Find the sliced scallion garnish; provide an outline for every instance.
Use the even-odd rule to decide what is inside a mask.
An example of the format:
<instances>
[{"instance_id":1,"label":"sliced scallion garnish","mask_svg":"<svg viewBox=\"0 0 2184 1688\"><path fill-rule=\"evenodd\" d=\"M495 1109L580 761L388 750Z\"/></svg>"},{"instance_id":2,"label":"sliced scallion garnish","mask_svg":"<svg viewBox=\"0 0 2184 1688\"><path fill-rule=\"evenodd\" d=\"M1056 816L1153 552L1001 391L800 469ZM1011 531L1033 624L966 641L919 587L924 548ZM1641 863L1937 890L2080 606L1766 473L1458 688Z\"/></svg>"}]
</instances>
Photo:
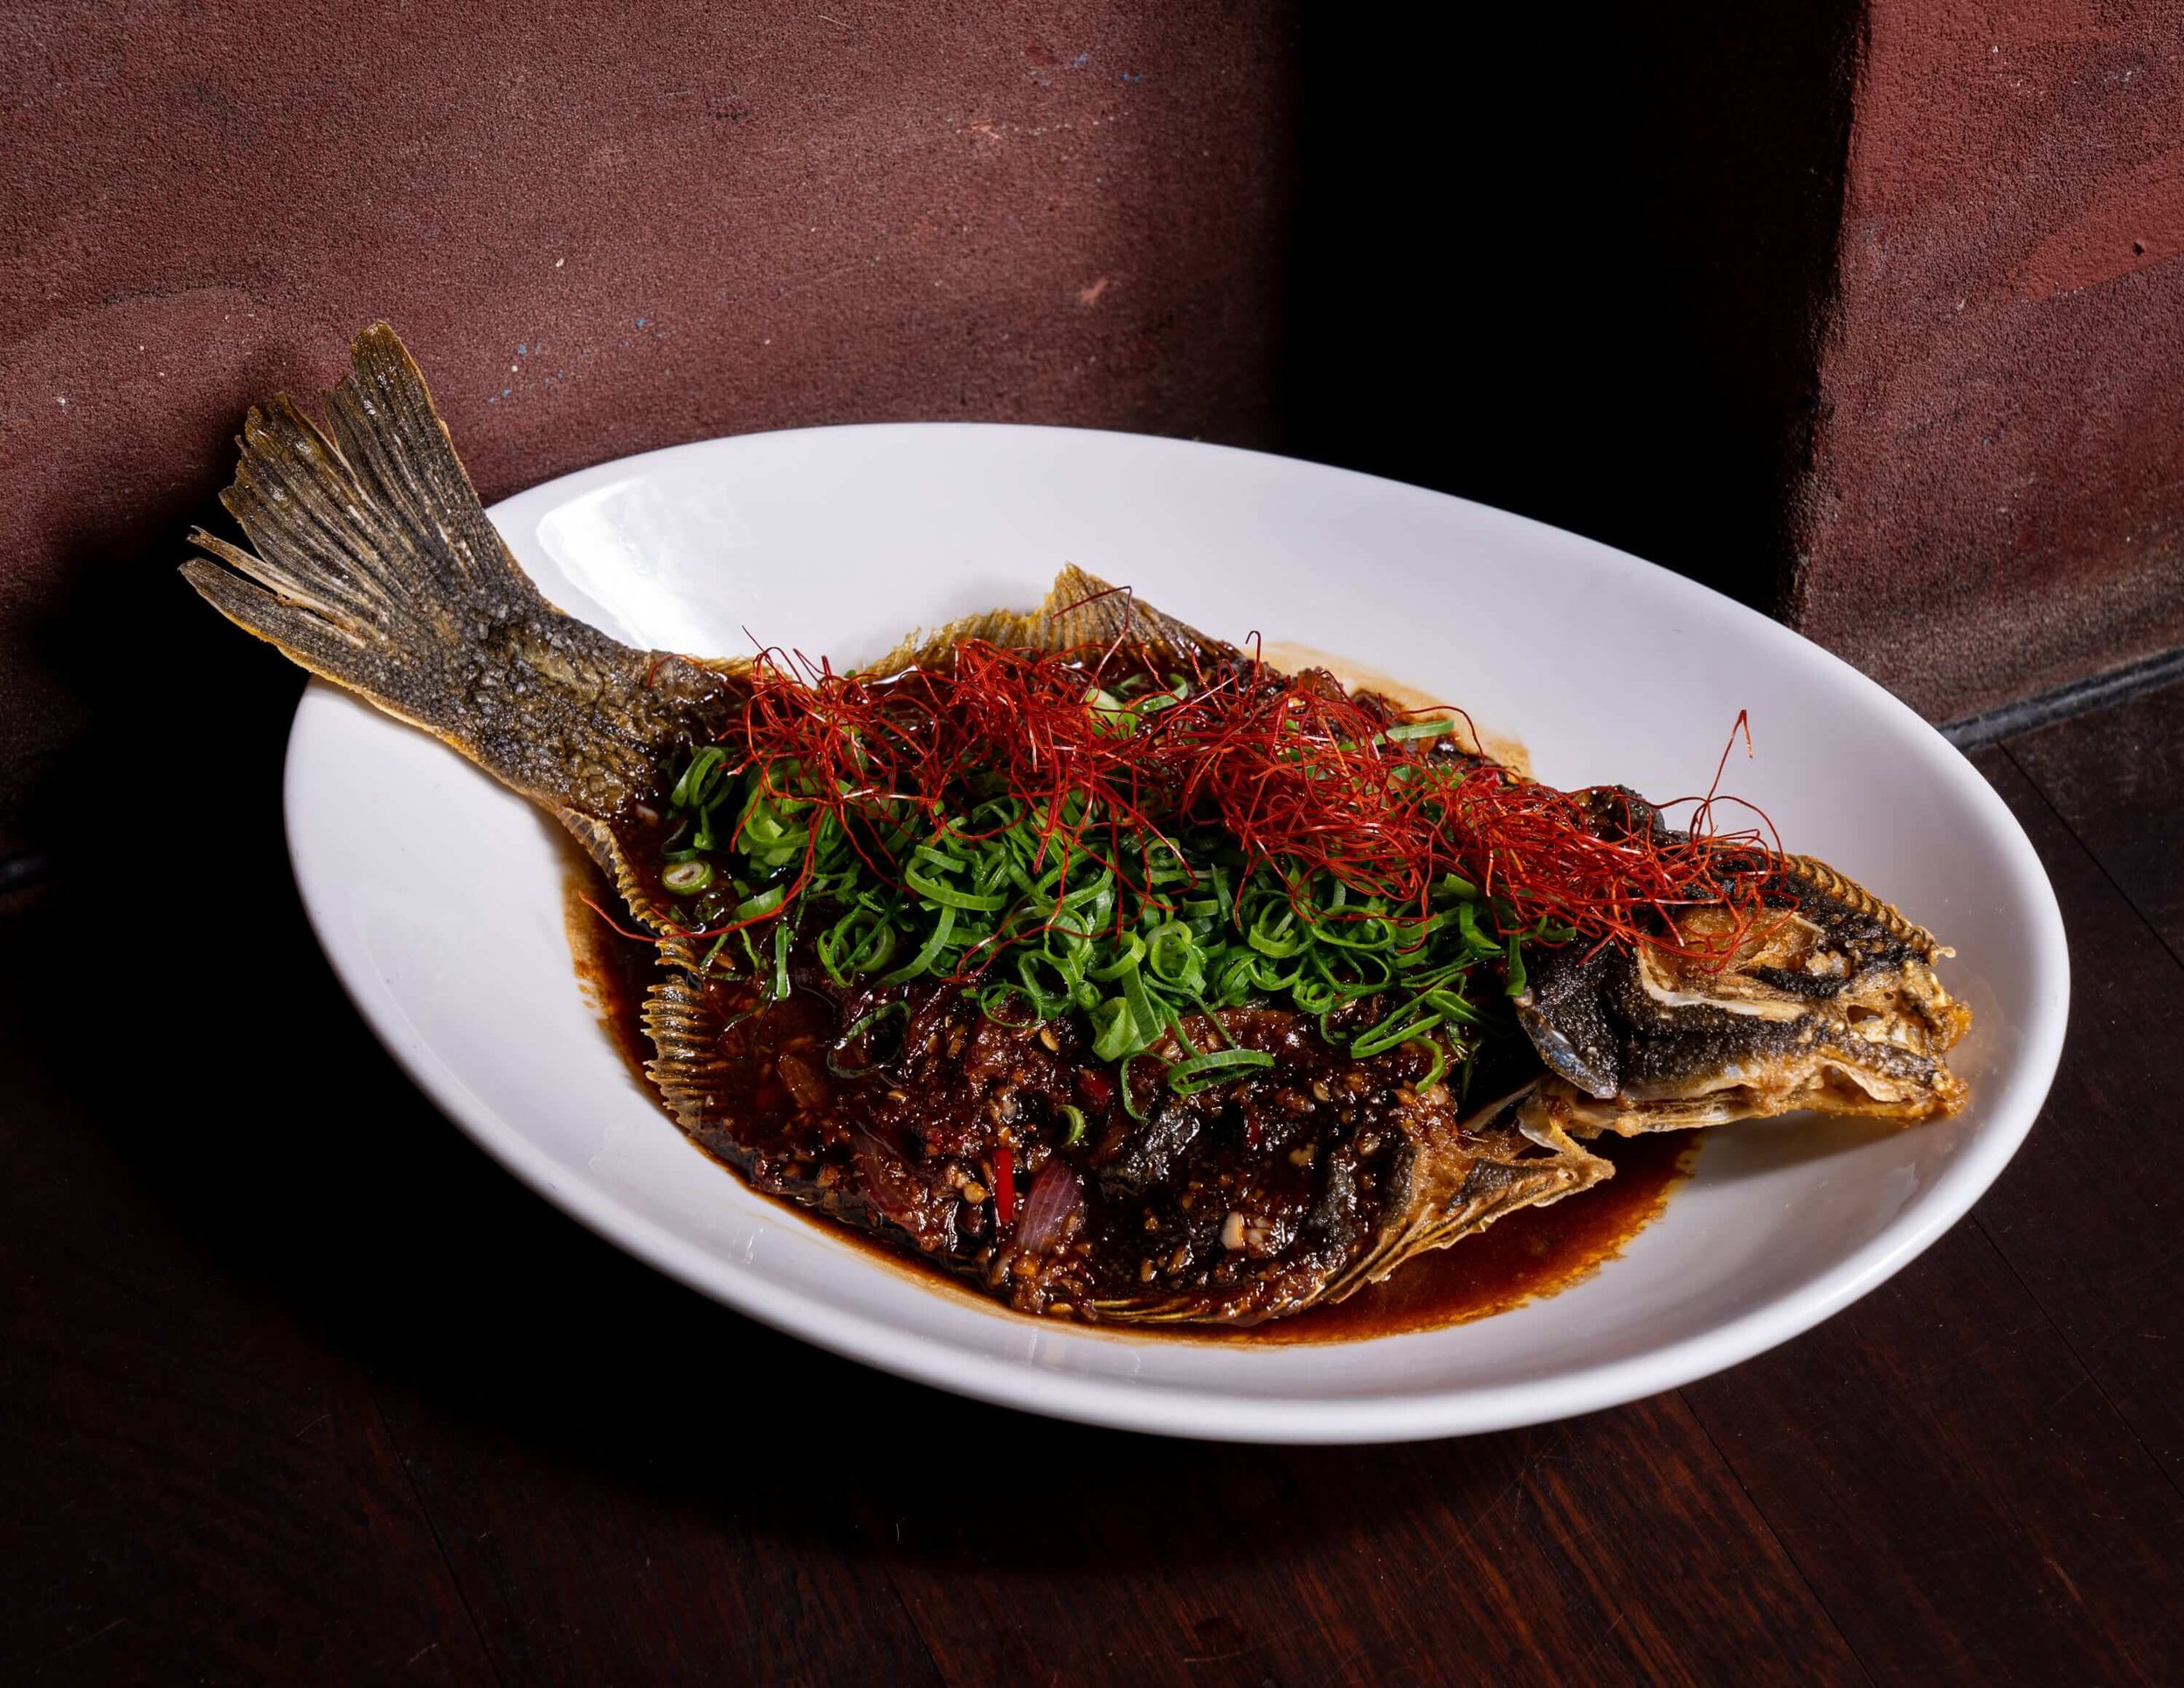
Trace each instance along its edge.
<instances>
[{"instance_id":1,"label":"sliced scallion garnish","mask_svg":"<svg viewBox=\"0 0 2184 1688\"><path fill-rule=\"evenodd\" d=\"M1275 1061L1271 1055L1257 1050L1230 1048L1198 1055L1175 1063L1167 1069L1166 1081L1171 1090L1180 1095L1187 1095L1241 1076L1248 1071L1273 1068Z\"/></svg>"},{"instance_id":2,"label":"sliced scallion garnish","mask_svg":"<svg viewBox=\"0 0 2184 1688\"><path fill-rule=\"evenodd\" d=\"M1083 791L1012 790L998 771L966 768L942 800L890 796L858 730L845 727L835 750L738 764L717 744L695 750L671 788L660 882L679 897L717 888L697 909L720 923L702 968L708 972L732 932L772 1000L788 994L791 943L801 940L833 985L844 990L946 979L966 985L985 1014L1015 1027L1083 1013L1094 1060L1121 1065L1125 1110L1140 1117L1140 1092L1127 1078L1134 1060L1171 1036L1183 1052L1150 1090L1184 1095L1273 1066L1273 1057L1236 1047L1224 1012L1268 1001L1318 1019L1324 1037L1360 1060L1418 1043L1429 1055L1428 1087L1457 1065L1468 1083L1475 1027L1487 1024L1473 975L1500 963L1510 995L1526 989L1524 942L1567 942L1572 929L1544 917L1525 925L1508 900L1440 867L1404 902L1346 876L1337 859L1250 854L1219 827L1179 823L1165 831L1139 816L1110 813ZM1186 679L1132 675L1084 686L1082 706L1105 736L1142 734L1149 745L1194 698ZM1406 777L1434 778L1425 755L1396 748L1456 733L1455 719L1436 716L1347 735L1335 750L1375 758ZM772 925L770 954L751 938ZM1073 1142L1087 1126L1071 1115Z\"/></svg>"},{"instance_id":3,"label":"sliced scallion garnish","mask_svg":"<svg viewBox=\"0 0 2184 1688\"><path fill-rule=\"evenodd\" d=\"M677 896L694 896L706 889L714 880L715 869L710 862L700 857L672 862L660 874L660 882L667 890Z\"/></svg>"}]
</instances>

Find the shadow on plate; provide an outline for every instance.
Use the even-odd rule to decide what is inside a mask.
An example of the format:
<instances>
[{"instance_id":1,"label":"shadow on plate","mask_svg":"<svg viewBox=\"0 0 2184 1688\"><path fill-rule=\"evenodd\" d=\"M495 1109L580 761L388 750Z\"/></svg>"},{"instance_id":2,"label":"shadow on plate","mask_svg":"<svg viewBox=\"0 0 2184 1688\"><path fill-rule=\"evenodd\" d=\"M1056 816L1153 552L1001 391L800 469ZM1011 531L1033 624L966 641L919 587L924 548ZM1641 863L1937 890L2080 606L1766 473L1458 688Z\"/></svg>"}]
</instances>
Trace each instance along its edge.
<instances>
[{"instance_id":1,"label":"shadow on plate","mask_svg":"<svg viewBox=\"0 0 2184 1688\"><path fill-rule=\"evenodd\" d=\"M1703 1164L1704 1179L1710 1187L1787 1172L1807 1164L1847 1155L1872 1144L1893 1138L1908 1128L1893 1120L1853 1116L1834 1116L1801 1112L1765 1120L1748 1121L1714 1128L1706 1134L1707 1153Z\"/></svg>"}]
</instances>

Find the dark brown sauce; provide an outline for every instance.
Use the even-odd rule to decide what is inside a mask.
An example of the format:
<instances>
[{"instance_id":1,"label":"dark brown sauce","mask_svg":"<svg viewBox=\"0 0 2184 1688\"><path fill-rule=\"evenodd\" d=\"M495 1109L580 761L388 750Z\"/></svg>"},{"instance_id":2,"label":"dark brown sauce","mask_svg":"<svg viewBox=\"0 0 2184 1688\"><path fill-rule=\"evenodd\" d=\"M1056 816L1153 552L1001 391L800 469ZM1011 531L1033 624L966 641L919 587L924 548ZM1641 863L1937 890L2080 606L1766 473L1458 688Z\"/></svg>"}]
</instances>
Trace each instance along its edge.
<instances>
[{"instance_id":1,"label":"dark brown sauce","mask_svg":"<svg viewBox=\"0 0 2184 1688\"><path fill-rule=\"evenodd\" d=\"M1481 1233L1410 1262L1388 1279L1337 1304L1248 1328L1131 1326L1129 1334L1186 1340L1259 1343L1342 1342L1435 1329L1495 1314L1557 1292L1588 1277L1659 1214L1676 1184L1692 1170L1699 1147L1699 1134L1678 1131L1627 1140L1603 1138L1591 1147L1616 1166L1615 1176L1567 1200L1512 1213ZM619 936L584 899L612 910L614 895L572 848L564 917L578 977L616 1050L649 1094L659 1097L644 1069L653 1049L640 1016L645 993L657 973L652 947ZM786 1202L783 1207L890 1266L986 1305L994 1304L938 1267L873 1235Z\"/></svg>"}]
</instances>

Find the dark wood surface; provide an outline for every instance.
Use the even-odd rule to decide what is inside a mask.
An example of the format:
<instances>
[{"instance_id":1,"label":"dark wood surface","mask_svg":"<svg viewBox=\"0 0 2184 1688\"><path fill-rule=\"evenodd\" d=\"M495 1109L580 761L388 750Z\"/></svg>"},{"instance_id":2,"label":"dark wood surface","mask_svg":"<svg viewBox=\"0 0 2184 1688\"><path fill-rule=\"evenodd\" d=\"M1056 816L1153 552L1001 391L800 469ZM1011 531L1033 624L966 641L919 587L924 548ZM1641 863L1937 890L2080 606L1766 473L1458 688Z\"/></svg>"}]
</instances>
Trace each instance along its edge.
<instances>
[{"instance_id":1,"label":"dark wood surface","mask_svg":"<svg viewBox=\"0 0 2184 1688\"><path fill-rule=\"evenodd\" d=\"M79 870L0 917L0 1678L38 1681L304 1680L1291 1683L2184 1681L2184 1160L2175 1064L2184 1034L2184 688L2028 735L1975 758L2032 834L2063 900L2075 962L2072 1034L2052 1100L2026 1148L1970 1218L1874 1295L1785 1348L1676 1393L1572 1422L1471 1440L1346 1450L1208 1447L1077 1429L956 1401L841 1363L744 1321L623 1258L494 1169L409 1088L349 1011L302 925L280 853L274 727L194 762L149 758L145 806L97 818L121 861L166 841L128 943L81 918L100 883ZM222 702L177 695L177 743Z\"/></svg>"}]
</instances>

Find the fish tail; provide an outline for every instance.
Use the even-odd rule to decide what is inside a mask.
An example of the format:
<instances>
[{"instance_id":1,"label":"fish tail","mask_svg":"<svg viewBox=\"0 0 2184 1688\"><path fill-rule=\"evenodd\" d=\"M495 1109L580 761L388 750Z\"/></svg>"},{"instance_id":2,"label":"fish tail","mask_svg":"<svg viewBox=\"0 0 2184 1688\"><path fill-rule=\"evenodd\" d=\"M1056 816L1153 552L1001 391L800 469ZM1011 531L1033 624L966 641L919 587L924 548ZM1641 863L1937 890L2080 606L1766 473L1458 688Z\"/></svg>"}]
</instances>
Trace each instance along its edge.
<instances>
[{"instance_id":1,"label":"fish tail","mask_svg":"<svg viewBox=\"0 0 2184 1688\"><path fill-rule=\"evenodd\" d=\"M611 815L657 778L660 754L675 741L712 737L724 717L722 676L677 657L633 650L553 607L521 570L484 510L415 363L392 329L381 322L354 341L351 369L326 397L324 431L283 394L247 414L236 475L221 501L251 542L248 550L198 529L190 540L204 554L182 565L188 582L224 615L312 671L446 741L524 794L579 814Z\"/></svg>"}]
</instances>

